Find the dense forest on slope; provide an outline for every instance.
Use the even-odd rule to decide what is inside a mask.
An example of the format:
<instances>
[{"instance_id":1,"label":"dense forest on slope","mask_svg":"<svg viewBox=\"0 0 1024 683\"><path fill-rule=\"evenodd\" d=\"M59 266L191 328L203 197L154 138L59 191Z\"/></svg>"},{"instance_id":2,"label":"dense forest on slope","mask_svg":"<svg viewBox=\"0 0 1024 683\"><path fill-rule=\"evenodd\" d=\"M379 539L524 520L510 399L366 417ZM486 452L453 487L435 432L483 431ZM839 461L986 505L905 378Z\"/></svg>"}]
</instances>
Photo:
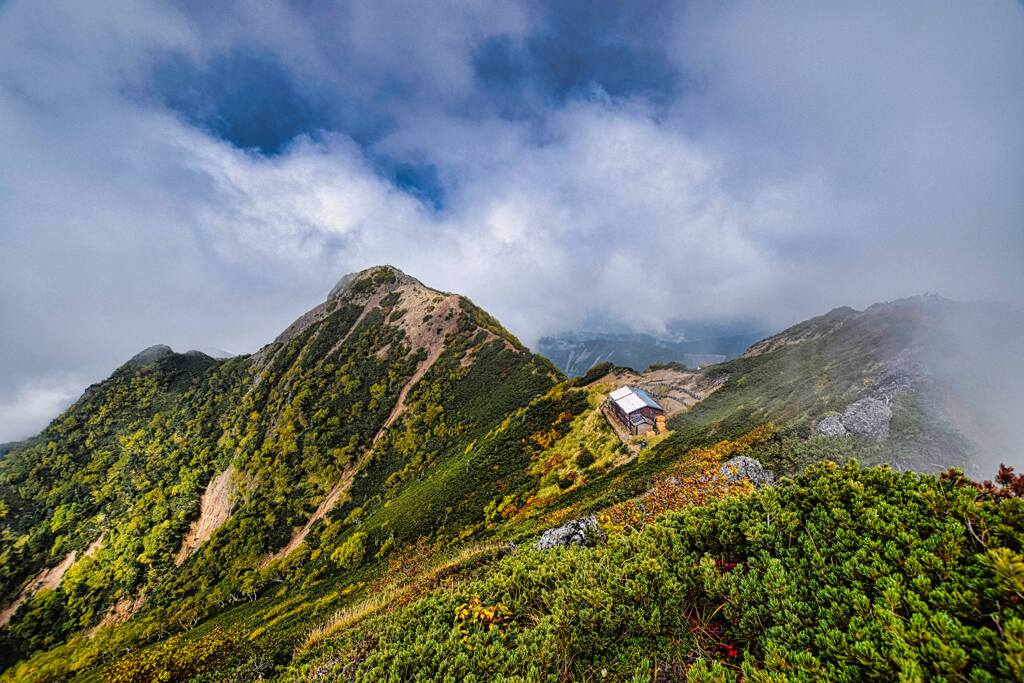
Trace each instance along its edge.
<instances>
[{"instance_id":1,"label":"dense forest on slope","mask_svg":"<svg viewBox=\"0 0 1024 683\"><path fill-rule=\"evenodd\" d=\"M299 565L305 581L337 569L358 524L360 543L371 557L393 543L447 528L443 508L456 510L460 525L483 517L483 505L455 505L461 496L487 496L487 487L467 485L465 477L449 477L452 486L437 486L440 509L418 508L403 515L397 530L379 510L386 503L402 509L404 493L438 462L454 467L470 442L553 385L558 371L526 350L488 316L463 298L432 291L388 267L364 272L255 356L216 361L201 354L175 354L167 348L148 350L90 390L30 446L10 452L0 470L4 549L0 557L4 594L11 595L42 567L71 563L59 584L28 594L2 634L8 659L57 644L72 632L122 620L141 607L153 624L188 626L289 576ZM230 516L192 556L180 558L181 542L200 513L200 497L210 481L228 470ZM333 491L340 504L290 553L280 553Z\"/></svg>"},{"instance_id":2,"label":"dense forest on slope","mask_svg":"<svg viewBox=\"0 0 1024 683\"><path fill-rule=\"evenodd\" d=\"M866 673L885 680L896 659L858 668L830 633L849 633L852 616L811 618L808 604L839 611L847 598L871 612L881 599L874 587L840 598L847 581L834 572L808 584L808 558L790 551L818 538L780 520L821 515L820 525L848 529L830 556L855 574L864 561L896 582L912 579L887 548L876 562L851 550L880 532L874 518L898 513L909 530L886 541L902 552L937 553L943 569L927 590L963 592L951 574L962 570L978 596L971 619L962 600L910 606L926 623L897 655L909 674L941 661L982 681L981 672L1013 672L1013 637L1002 651L985 629L1014 634L1012 591L997 596L988 585L1019 571L1020 503L965 484L883 470L814 466L819 460L849 460L931 472L954 466L982 473L970 412L949 374L934 370L934 352L948 330L949 303L921 298L854 311L841 308L760 342L739 358L701 371L662 369L639 374L605 365L569 381L464 297L437 291L388 266L345 277L327 299L253 356L216 360L199 353L150 348L95 386L36 438L10 447L0 464L0 577L5 603L1 633L3 680L153 680L250 680L278 675L403 680L437 675L585 680L609 670L612 680L729 671L781 670L850 680ZM690 392L663 436L623 439L601 412L606 393L628 377L655 391ZM594 513L612 537L597 549L528 553L541 530ZM736 455L754 456L780 475L806 475L748 497L749 488L707 489L721 462ZM865 399L886 407L884 435L822 434L820 423ZM795 656L801 644L782 628L752 633L752 614L821 622L810 659ZM954 634L964 634L952 654L920 650L921 638ZM928 522L918 504L922 496L968 529ZM766 505L779 522L760 539L744 538ZM595 622L611 603L628 607L605 626ZM667 620L646 590L682 610ZM780 592L769 615L751 596ZM615 584L642 566L632 593ZM566 614L593 615L570 627ZM971 495L983 518L967 515ZM706 563L730 570L708 575ZM680 516L657 515L697 505ZM723 586L699 583L715 575ZM484 583L465 583L485 571Z\"/></svg>"}]
</instances>

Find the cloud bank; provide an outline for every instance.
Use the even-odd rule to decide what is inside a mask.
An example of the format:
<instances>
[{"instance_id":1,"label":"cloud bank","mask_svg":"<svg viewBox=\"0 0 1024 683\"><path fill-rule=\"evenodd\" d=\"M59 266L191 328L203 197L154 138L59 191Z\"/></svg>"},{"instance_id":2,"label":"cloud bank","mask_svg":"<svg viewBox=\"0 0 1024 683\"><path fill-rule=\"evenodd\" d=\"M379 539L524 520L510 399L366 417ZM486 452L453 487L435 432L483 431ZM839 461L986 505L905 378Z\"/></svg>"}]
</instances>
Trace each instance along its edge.
<instances>
[{"instance_id":1,"label":"cloud bank","mask_svg":"<svg viewBox=\"0 0 1024 683\"><path fill-rule=\"evenodd\" d=\"M858 306L928 290L954 297L1024 301L1024 125L1024 10L1019 3L788 3L783 9L758 3L470 3L336 3L298 9L291 3L57 3L47 8L17 0L0 5L0 316L0 441L32 434L80 390L150 343L252 352L325 295L341 274L377 263L392 263L434 286L468 294L529 343L542 334L573 328L595 312L655 332L672 319L747 317L779 326L843 304Z\"/></svg>"}]
</instances>

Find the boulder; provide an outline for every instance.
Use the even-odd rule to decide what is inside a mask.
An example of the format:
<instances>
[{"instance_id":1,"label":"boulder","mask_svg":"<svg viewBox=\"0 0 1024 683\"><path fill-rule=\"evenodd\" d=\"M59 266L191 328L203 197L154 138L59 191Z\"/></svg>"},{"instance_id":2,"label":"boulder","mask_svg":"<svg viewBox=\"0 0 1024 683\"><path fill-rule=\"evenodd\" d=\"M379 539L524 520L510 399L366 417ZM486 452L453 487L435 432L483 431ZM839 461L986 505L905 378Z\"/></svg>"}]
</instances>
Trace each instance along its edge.
<instances>
[{"instance_id":1,"label":"boulder","mask_svg":"<svg viewBox=\"0 0 1024 683\"><path fill-rule=\"evenodd\" d=\"M542 550L558 547L581 546L592 546L605 537L605 533L602 532L595 516L591 515L571 521L564 525L547 530L541 536L535 547Z\"/></svg>"},{"instance_id":2,"label":"boulder","mask_svg":"<svg viewBox=\"0 0 1024 683\"><path fill-rule=\"evenodd\" d=\"M829 436L846 436L848 432L843 424L840 415L831 415L822 419L818 424L815 431L820 435Z\"/></svg>"},{"instance_id":3,"label":"boulder","mask_svg":"<svg viewBox=\"0 0 1024 683\"><path fill-rule=\"evenodd\" d=\"M884 401L874 398L863 398L849 405L843 413L841 419L843 425L847 431L858 436L880 440L888 436L892 410Z\"/></svg>"},{"instance_id":4,"label":"boulder","mask_svg":"<svg viewBox=\"0 0 1024 683\"><path fill-rule=\"evenodd\" d=\"M735 456L721 465L720 472L729 483L738 483L747 478L754 486L756 490L764 486L771 485L774 481L774 474L765 468L758 460L747 456Z\"/></svg>"}]
</instances>

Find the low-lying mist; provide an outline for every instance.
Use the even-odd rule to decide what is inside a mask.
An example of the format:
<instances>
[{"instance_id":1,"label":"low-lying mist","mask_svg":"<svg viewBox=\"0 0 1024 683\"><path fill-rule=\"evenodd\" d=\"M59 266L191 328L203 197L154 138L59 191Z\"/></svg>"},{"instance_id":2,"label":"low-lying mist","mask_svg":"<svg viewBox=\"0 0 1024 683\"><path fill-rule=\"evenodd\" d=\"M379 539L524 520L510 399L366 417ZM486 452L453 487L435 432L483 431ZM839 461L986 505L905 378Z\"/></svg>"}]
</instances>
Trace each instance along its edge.
<instances>
[{"instance_id":1,"label":"low-lying mist","mask_svg":"<svg viewBox=\"0 0 1024 683\"><path fill-rule=\"evenodd\" d=\"M1024 426L1022 410L1024 403L1024 313L1008 306L978 303L974 304L958 304L938 309L934 337L926 347L925 362L956 399L956 405L948 408L945 415L977 448L976 458L980 471L991 478L1001 463L1024 470Z\"/></svg>"}]
</instances>

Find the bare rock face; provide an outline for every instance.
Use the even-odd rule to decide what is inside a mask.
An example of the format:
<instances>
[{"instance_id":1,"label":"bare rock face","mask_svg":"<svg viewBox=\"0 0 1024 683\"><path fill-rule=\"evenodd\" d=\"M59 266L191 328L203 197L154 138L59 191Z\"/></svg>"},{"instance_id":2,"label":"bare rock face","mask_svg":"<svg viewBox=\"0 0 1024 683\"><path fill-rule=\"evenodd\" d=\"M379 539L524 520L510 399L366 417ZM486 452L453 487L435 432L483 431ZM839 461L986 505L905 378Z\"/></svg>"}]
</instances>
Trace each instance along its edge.
<instances>
[{"instance_id":1,"label":"bare rock face","mask_svg":"<svg viewBox=\"0 0 1024 683\"><path fill-rule=\"evenodd\" d=\"M841 415L834 415L828 416L819 421L815 429L817 434L827 436L847 436L851 435L878 440L882 440L888 436L892 412L888 401L884 398L867 397L850 404ZM906 390L899 386L896 392Z\"/></svg>"},{"instance_id":2,"label":"bare rock face","mask_svg":"<svg viewBox=\"0 0 1024 683\"><path fill-rule=\"evenodd\" d=\"M544 550L557 547L582 546L587 547L592 546L605 537L604 531L602 532L595 516L590 516L574 520L562 526L546 530L535 545L537 549Z\"/></svg>"},{"instance_id":3,"label":"bare rock face","mask_svg":"<svg viewBox=\"0 0 1024 683\"><path fill-rule=\"evenodd\" d=\"M817 424L816 431L819 435L830 436L846 436L848 432L839 415L831 415L824 418Z\"/></svg>"},{"instance_id":4,"label":"bare rock face","mask_svg":"<svg viewBox=\"0 0 1024 683\"><path fill-rule=\"evenodd\" d=\"M720 472L729 483L738 483L746 479L750 481L756 490L774 483L774 474L765 468L757 459L746 456L735 456L721 465Z\"/></svg>"},{"instance_id":5,"label":"bare rock face","mask_svg":"<svg viewBox=\"0 0 1024 683\"><path fill-rule=\"evenodd\" d=\"M871 397L861 399L849 405L843 413L841 418L842 424L848 432L858 436L880 440L888 436L892 410L884 401Z\"/></svg>"}]
</instances>

